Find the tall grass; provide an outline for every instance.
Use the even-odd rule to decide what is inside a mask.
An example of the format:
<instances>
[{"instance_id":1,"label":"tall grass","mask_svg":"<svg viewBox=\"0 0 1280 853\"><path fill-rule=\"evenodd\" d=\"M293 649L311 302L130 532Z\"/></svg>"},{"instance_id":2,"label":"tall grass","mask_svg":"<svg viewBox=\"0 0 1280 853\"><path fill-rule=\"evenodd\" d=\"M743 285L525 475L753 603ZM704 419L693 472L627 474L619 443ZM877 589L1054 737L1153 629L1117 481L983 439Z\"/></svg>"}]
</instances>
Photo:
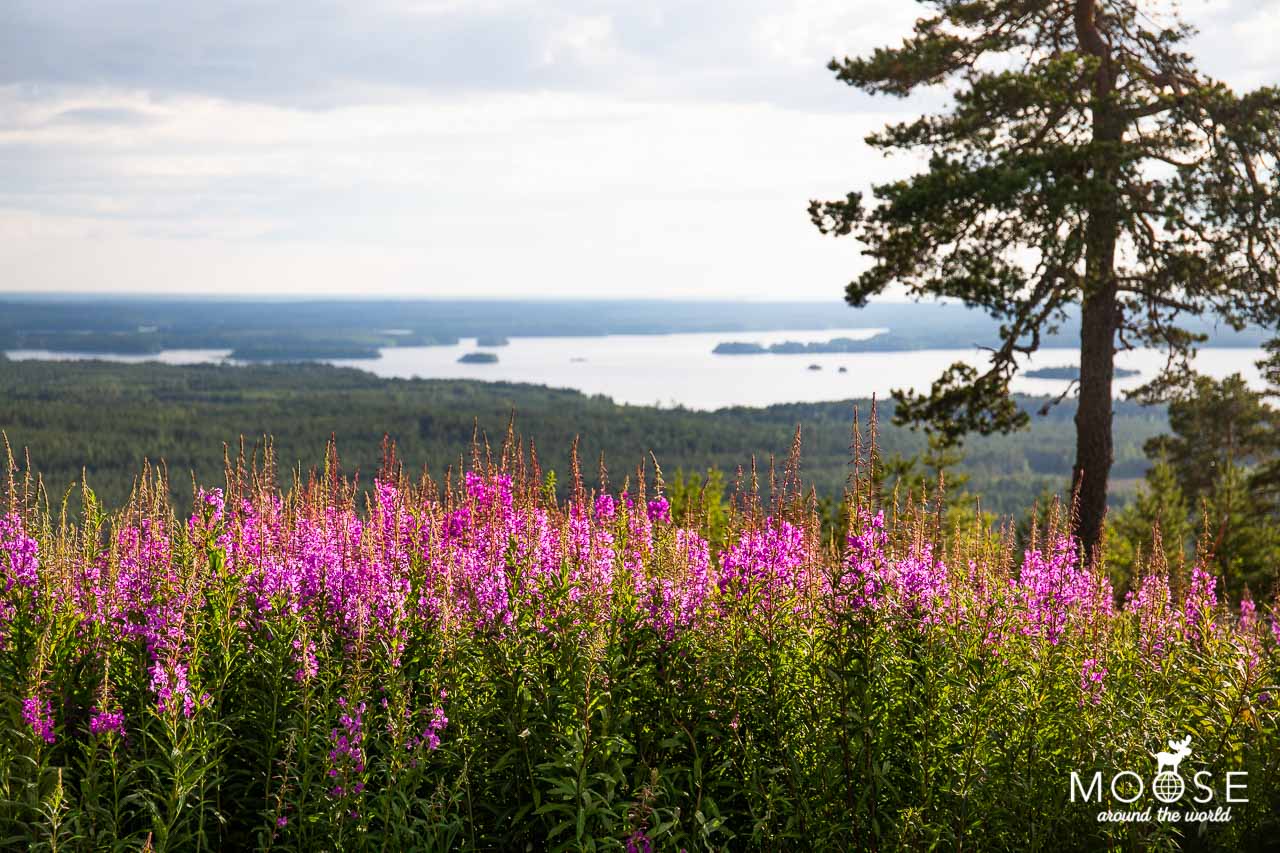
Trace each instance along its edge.
<instances>
[{"instance_id":1,"label":"tall grass","mask_svg":"<svg viewBox=\"0 0 1280 853\"><path fill-rule=\"evenodd\" d=\"M794 457L761 497L753 475L741 477L727 521L691 501L675 519L660 483L640 470L616 486L603 469L593 488L573 469L570 499L560 501L535 460L510 439L496 459L478 449L463 477L409 480L390 456L367 494L339 471L337 457L281 495L268 453L260 465L232 463L221 489L199 489L192 517L174 517L161 473L145 471L127 508L108 514L85 489L82 513L47 508L31 479L10 481L0 540L0 844L33 849L529 850L1262 848L1278 831L1277 624L1268 607L1220 602L1208 557L1187 568L1150 563L1130 594L1117 602L1102 562L1082 560L1058 512L1019 550L1008 531L949 525L937 499L881 503L867 452L859 447L838 535L824 538L812 497L801 488ZM1070 774L1154 773L1153 752L1190 733L1193 753L1183 767L1208 771L1220 805L1227 771L1248 773L1247 796L1222 823L1098 822L1104 803L1071 801ZM1193 809L1191 784L1176 808Z\"/></svg>"}]
</instances>

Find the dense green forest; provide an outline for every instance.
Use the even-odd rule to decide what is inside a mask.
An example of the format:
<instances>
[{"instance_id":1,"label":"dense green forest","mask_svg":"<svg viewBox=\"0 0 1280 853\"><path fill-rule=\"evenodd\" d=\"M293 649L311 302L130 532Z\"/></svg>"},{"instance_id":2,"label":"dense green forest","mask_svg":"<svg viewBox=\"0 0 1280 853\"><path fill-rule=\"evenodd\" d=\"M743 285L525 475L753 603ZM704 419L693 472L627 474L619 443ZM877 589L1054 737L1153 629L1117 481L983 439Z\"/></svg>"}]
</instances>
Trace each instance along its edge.
<instances>
[{"instance_id":1,"label":"dense green forest","mask_svg":"<svg viewBox=\"0 0 1280 853\"><path fill-rule=\"evenodd\" d=\"M736 408L710 412L618 405L607 398L530 385L436 380L383 380L358 370L312 365L232 367L208 365L186 367L79 362L0 362L0 425L18 456L26 451L51 492L59 493L77 480L83 467L91 485L111 505L123 500L144 458L167 463L177 500L183 500L190 471L205 483L220 476L224 443L235 449L242 435L252 444L266 434L272 436L281 467L319 464L329 435L336 436L345 466L375 471L384 433L396 441L402 458L412 467L425 466L436 477L468 453L476 426L497 445L514 413L517 432L535 442L543 466L565 472L571 443L580 435L583 466L592 474L602 452L616 480L653 452L667 475L720 468L729 481L756 456L764 480L771 455L785 456L797 427L802 428L804 476L824 495L837 495L844 484L854 401L782 405L761 409ZM1067 486L1073 451L1072 404L1066 400L1022 434L969 440L959 470L987 509L1002 513L1022 512L1045 490L1062 491ZM1128 488L1148 467L1142 445L1167 427L1163 409L1124 403L1117 407L1117 469ZM893 404L880 404L882 458L915 457L927 450L924 435L889 425ZM1044 401L1025 398L1021 404L1037 410ZM871 404L857 403L865 417Z\"/></svg>"}]
</instances>

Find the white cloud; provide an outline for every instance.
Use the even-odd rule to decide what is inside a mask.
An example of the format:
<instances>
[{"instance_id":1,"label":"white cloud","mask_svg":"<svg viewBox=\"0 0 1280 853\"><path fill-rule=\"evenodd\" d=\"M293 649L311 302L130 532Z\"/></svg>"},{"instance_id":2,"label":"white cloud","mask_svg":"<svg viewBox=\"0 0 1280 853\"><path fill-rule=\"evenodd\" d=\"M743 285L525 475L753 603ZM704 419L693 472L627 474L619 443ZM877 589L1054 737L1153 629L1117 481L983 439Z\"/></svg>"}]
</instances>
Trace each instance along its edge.
<instances>
[{"instance_id":1,"label":"white cloud","mask_svg":"<svg viewBox=\"0 0 1280 853\"><path fill-rule=\"evenodd\" d=\"M599 66L616 59L618 53L614 38L613 23L610 17L602 15L589 16L571 16L557 27L548 37L542 50L542 64L548 66L567 61L589 65Z\"/></svg>"},{"instance_id":2,"label":"white cloud","mask_svg":"<svg viewBox=\"0 0 1280 853\"><path fill-rule=\"evenodd\" d=\"M810 67L814 62L835 56L856 55L884 45L895 44L910 33L912 24L923 10L913 3L865 0L788 0L778 10L764 15L755 24L755 36L763 51L778 60L800 68Z\"/></svg>"},{"instance_id":3,"label":"white cloud","mask_svg":"<svg viewBox=\"0 0 1280 853\"><path fill-rule=\"evenodd\" d=\"M291 5L225 0L192 6L151 0L12 0L0 30L0 263L10 273L0 287L25 290L374 293L406 295L569 295L833 298L862 265L855 243L818 236L804 213L809 198L832 198L903 171L907 164L886 162L861 143L866 133L917 104L867 98L835 82L823 66L832 55L857 54L904 37L919 6L902 0L739 0L733 4L591 0L315 0ZM1239 85L1267 80L1280 0L1183 0L1184 11L1205 30L1194 48L1212 70Z\"/></svg>"},{"instance_id":4,"label":"white cloud","mask_svg":"<svg viewBox=\"0 0 1280 853\"><path fill-rule=\"evenodd\" d=\"M0 265L31 270L48 289L137 290L181 284L186 290L364 292L407 295L589 294L687 296L833 296L857 260L853 245L825 241L809 225L804 210L808 197L837 195L861 179L859 140L885 117L792 112L764 104L624 102L599 95L535 93L446 98L308 112L201 98L172 98L151 110L152 121L114 129L112 143L93 146L94 169L79 169L85 143L67 125L32 122L0 134L0 145L20 138L48 175L58 174L72 185L52 195L30 186L0 191L0 202L11 207L0 249ZM77 245L75 252L54 253L50 239ZM61 216L77 224L66 232L50 228ZM66 112L64 104L47 104L44 113ZM102 231L89 228L95 215L105 219ZM143 108L127 99L114 108ZM29 224L32 236L14 239Z\"/></svg>"},{"instance_id":5,"label":"white cloud","mask_svg":"<svg viewBox=\"0 0 1280 853\"><path fill-rule=\"evenodd\" d=\"M1181 0L1180 9L1185 19L1200 30L1189 47L1204 70L1239 90L1280 83L1275 62L1276 47L1280 40L1280 0Z\"/></svg>"}]
</instances>

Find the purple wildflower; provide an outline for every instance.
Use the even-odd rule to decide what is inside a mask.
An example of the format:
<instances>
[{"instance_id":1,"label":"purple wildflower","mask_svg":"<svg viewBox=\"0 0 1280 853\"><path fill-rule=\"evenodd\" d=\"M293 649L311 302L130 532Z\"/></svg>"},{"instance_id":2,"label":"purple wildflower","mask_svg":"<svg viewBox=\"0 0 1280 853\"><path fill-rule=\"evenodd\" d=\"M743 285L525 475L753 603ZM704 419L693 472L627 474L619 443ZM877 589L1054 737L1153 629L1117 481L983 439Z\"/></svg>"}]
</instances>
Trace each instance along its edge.
<instances>
[{"instance_id":1,"label":"purple wildflower","mask_svg":"<svg viewBox=\"0 0 1280 853\"><path fill-rule=\"evenodd\" d=\"M102 710L95 707L91 709L90 722L90 731L94 734L101 734L112 732L122 737L125 735L124 714L122 710L110 711Z\"/></svg>"},{"instance_id":2,"label":"purple wildflower","mask_svg":"<svg viewBox=\"0 0 1280 853\"><path fill-rule=\"evenodd\" d=\"M1145 658L1150 660L1158 667L1168 651L1176 630L1167 575L1161 572L1150 572L1142 577L1136 590L1131 590L1126 597L1125 611L1137 614L1139 644Z\"/></svg>"},{"instance_id":3,"label":"purple wildflower","mask_svg":"<svg viewBox=\"0 0 1280 853\"><path fill-rule=\"evenodd\" d=\"M651 523L667 523L671 522L670 504L664 496L660 495L655 498L648 501L647 508L647 514Z\"/></svg>"},{"instance_id":4,"label":"purple wildflower","mask_svg":"<svg viewBox=\"0 0 1280 853\"><path fill-rule=\"evenodd\" d=\"M828 592L835 597L837 605L842 609L862 610L867 608L876 609L882 602L888 558L886 554L888 539L885 529L885 518L882 510L870 518L860 518L860 532L850 532L846 541L847 546L842 573L834 582Z\"/></svg>"},{"instance_id":5,"label":"purple wildflower","mask_svg":"<svg viewBox=\"0 0 1280 853\"><path fill-rule=\"evenodd\" d=\"M1208 573L1200 564L1193 566L1191 581L1184 603L1184 617L1187 635L1192 640L1202 639L1202 633L1212 633L1214 626L1212 620L1212 611L1217 606L1216 577Z\"/></svg>"},{"instance_id":6,"label":"purple wildflower","mask_svg":"<svg viewBox=\"0 0 1280 853\"><path fill-rule=\"evenodd\" d=\"M335 782L329 793L337 799L349 794L358 795L364 788L362 777L365 770L363 715L368 708L363 701L352 707L344 696L337 701L340 709L339 724L330 731L329 775Z\"/></svg>"},{"instance_id":7,"label":"purple wildflower","mask_svg":"<svg viewBox=\"0 0 1280 853\"><path fill-rule=\"evenodd\" d=\"M594 513L597 520L601 522L605 522L612 521L616 516L617 508L613 497L606 492L598 495L595 500L594 507Z\"/></svg>"},{"instance_id":8,"label":"purple wildflower","mask_svg":"<svg viewBox=\"0 0 1280 853\"><path fill-rule=\"evenodd\" d=\"M15 584L33 590L37 585L39 577L39 547L37 541L27 534L21 519L15 512L0 516L0 593L8 592Z\"/></svg>"},{"instance_id":9,"label":"purple wildflower","mask_svg":"<svg viewBox=\"0 0 1280 853\"><path fill-rule=\"evenodd\" d=\"M22 718L29 726L34 734L48 744L52 744L56 741L51 701L34 696L22 700Z\"/></svg>"},{"instance_id":10,"label":"purple wildflower","mask_svg":"<svg viewBox=\"0 0 1280 853\"><path fill-rule=\"evenodd\" d=\"M766 519L763 528L743 532L736 543L723 554L719 586L722 593L740 599L749 594L758 595L766 610L772 610L788 603L798 606L795 602L807 587L809 580L807 569L808 557L804 539L804 531L785 520L776 520L771 517Z\"/></svg>"},{"instance_id":11,"label":"purple wildflower","mask_svg":"<svg viewBox=\"0 0 1280 853\"><path fill-rule=\"evenodd\" d=\"M1087 700L1095 705L1100 703L1105 688L1104 679L1109 671L1102 665L1101 661L1095 658L1088 658L1083 663L1080 680L1081 698L1081 705Z\"/></svg>"},{"instance_id":12,"label":"purple wildflower","mask_svg":"<svg viewBox=\"0 0 1280 853\"><path fill-rule=\"evenodd\" d=\"M653 848L651 839L647 835L643 829L636 829L628 838L626 842L626 853L652 853Z\"/></svg>"}]
</instances>

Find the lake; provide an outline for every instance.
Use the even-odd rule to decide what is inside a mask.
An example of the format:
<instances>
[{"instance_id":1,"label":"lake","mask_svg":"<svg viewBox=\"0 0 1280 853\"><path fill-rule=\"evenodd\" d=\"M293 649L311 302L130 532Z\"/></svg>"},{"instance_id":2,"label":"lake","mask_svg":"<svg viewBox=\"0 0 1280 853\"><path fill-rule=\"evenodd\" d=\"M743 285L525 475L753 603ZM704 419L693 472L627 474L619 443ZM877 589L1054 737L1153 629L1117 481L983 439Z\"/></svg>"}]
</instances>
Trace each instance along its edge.
<instances>
[{"instance_id":1,"label":"lake","mask_svg":"<svg viewBox=\"0 0 1280 853\"><path fill-rule=\"evenodd\" d=\"M908 387L925 392L945 367L962 360L980 367L986 355L971 348L847 354L757 355L712 355L717 342L738 341L765 345L785 341L825 341L835 337L868 338L880 330L863 328L845 330L687 333L681 334L511 338L508 346L483 350L498 355L497 364L462 364L458 357L479 350L473 337L453 346L385 348L378 359L332 360L328 363L362 369L385 378L449 378L532 383L608 396L621 403L707 410L731 406L765 406L780 403L825 401L887 395L892 388ZM229 351L225 350L170 350L154 355L99 355L31 350L9 351L12 359L99 359L131 363L155 361L171 364L227 362ZM1257 388L1264 384L1254 363L1265 354L1258 348L1213 348L1200 351L1195 363L1198 370L1218 378L1239 371ZM1157 351L1139 350L1118 354L1117 365L1142 371L1140 376L1117 380L1116 387L1121 391L1140 386L1163 366L1165 358ZM1013 388L1031 394L1058 394L1068 386L1065 381L1017 377ZM1071 349L1044 349L1029 363L1033 368L1076 364L1077 352Z\"/></svg>"}]
</instances>

